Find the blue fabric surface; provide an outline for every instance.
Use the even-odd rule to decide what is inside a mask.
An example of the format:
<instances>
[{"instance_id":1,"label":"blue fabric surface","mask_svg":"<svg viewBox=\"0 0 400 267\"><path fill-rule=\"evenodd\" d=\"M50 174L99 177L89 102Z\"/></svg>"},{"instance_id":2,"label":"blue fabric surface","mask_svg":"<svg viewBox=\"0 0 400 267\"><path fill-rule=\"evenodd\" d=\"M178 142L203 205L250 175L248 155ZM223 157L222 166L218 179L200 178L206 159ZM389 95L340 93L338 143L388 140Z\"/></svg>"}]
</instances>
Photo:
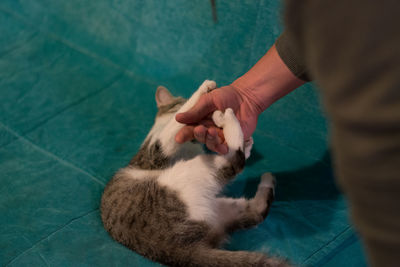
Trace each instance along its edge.
<instances>
[{"instance_id":1,"label":"blue fabric surface","mask_svg":"<svg viewBox=\"0 0 400 267\"><path fill-rule=\"evenodd\" d=\"M115 171L126 164L137 150L152 124L156 111L154 96L157 85L164 85L177 95L188 97L205 78L214 79L221 85L229 83L247 70L262 56L280 33L282 28L279 23L280 5L278 1L217 1L218 23L212 21L210 1L188 0L166 1L99 0L93 1L69 0L1 0L0 6L0 266L158 266L112 240L102 226L98 209L102 190ZM327 134L327 123L319 105L317 89L309 83L274 104L259 119L259 125L254 135L255 145L245 171L225 190L231 196L253 195L262 172L272 171L278 178L277 197L265 222L256 228L235 233L226 247L232 250L249 250L265 252L290 258L295 264L307 266L366 266L360 242L347 217L348 209L346 201L334 184Z\"/></svg>"}]
</instances>

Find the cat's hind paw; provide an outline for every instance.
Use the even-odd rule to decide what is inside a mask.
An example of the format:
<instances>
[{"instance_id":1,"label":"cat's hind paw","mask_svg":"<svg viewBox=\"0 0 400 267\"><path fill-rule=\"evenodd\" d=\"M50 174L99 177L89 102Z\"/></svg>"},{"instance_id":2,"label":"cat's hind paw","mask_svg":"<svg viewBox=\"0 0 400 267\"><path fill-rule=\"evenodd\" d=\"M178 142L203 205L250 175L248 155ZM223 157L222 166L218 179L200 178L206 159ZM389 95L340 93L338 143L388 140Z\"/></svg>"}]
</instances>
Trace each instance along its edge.
<instances>
[{"instance_id":1,"label":"cat's hind paw","mask_svg":"<svg viewBox=\"0 0 400 267\"><path fill-rule=\"evenodd\" d=\"M258 186L259 188L263 187L272 188L274 196L275 194L275 190L276 180L272 173L268 172L266 173L265 173L261 176L261 180Z\"/></svg>"},{"instance_id":2,"label":"cat's hind paw","mask_svg":"<svg viewBox=\"0 0 400 267\"><path fill-rule=\"evenodd\" d=\"M252 137L249 138L249 139L244 142L244 147L245 157L247 160L250 156L252 147L253 147L254 141Z\"/></svg>"}]
</instances>

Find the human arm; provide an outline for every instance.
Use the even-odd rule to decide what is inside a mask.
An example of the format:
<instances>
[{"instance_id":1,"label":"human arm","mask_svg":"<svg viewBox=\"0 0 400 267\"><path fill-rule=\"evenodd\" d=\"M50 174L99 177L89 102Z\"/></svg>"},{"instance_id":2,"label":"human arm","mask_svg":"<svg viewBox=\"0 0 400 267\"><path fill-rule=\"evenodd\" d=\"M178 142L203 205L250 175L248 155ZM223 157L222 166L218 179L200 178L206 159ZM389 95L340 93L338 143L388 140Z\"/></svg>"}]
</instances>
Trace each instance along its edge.
<instances>
[{"instance_id":1,"label":"human arm","mask_svg":"<svg viewBox=\"0 0 400 267\"><path fill-rule=\"evenodd\" d=\"M210 115L216 110L224 110L227 108L232 108L241 124L245 140L249 139L253 133L256 127L258 116L273 103L306 82L292 73L280 56L274 44L263 57L246 73L235 81L230 85L219 88L203 96L193 108L185 113L177 114L176 121L187 124L176 136L176 142L181 143L194 139L206 144L209 149L223 154L228 152L227 147L224 143L223 135L221 130L213 125L209 119Z\"/></svg>"}]
</instances>

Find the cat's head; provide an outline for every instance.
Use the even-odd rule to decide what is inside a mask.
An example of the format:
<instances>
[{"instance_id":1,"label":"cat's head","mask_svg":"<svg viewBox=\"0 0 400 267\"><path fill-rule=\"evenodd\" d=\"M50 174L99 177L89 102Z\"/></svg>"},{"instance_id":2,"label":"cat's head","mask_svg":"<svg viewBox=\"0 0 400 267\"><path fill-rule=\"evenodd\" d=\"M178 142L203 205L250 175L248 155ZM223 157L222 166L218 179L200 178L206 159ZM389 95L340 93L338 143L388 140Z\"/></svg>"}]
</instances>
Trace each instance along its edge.
<instances>
[{"instance_id":1,"label":"cat's head","mask_svg":"<svg viewBox=\"0 0 400 267\"><path fill-rule=\"evenodd\" d=\"M174 97L167 88L163 87L164 86L159 86L157 89L155 96L156 101L158 109L157 116L158 117L174 116L174 115L179 109L186 101L187 100L181 97Z\"/></svg>"},{"instance_id":2,"label":"cat's head","mask_svg":"<svg viewBox=\"0 0 400 267\"><path fill-rule=\"evenodd\" d=\"M165 87L159 86L156 91L155 98L157 104L158 110L155 120L154 124L149 134L150 139L155 140L166 137L159 136L171 120L175 120L175 115L177 112L187 100L187 99L180 97L176 97L171 94ZM196 142L186 142L185 144L181 144L178 150L174 156L175 160L182 159L188 159L193 157L198 154L203 153L203 146ZM170 134L171 132L167 130L167 134Z\"/></svg>"}]
</instances>

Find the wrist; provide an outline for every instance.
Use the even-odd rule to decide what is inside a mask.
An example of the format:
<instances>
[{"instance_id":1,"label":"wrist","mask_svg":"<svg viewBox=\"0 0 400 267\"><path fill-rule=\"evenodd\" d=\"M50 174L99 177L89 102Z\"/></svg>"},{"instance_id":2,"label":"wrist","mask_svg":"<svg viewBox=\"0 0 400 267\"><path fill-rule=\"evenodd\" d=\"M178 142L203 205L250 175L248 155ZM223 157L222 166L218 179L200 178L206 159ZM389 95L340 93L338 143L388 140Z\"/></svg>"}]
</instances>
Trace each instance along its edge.
<instances>
[{"instance_id":1,"label":"wrist","mask_svg":"<svg viewBox=\"0 0 400 267\"><path fill-rule=\"evenodd\" d=\"M257 88L254 87L248 84L244 81L240 77L231 84L230 86L236 90L236 92L240 95L242 102L246 102L247 106L251 108L253 113L257 116L261 114L271 103L267 103L269 102L265 99L263 99L258 95L257 94Z\"/></svg>"},{"instance_id":2,"label":"wrist","mask_svg":"<svg viewBox=\"0 0 400 267\"><path fill-rule=\"evenodd\" d=\"M235 88L254 108L257 113L260 114L272 104L279 99L306 82L296 77L288 68L277 53L275 46L272 46L270 50L246 73L233 82L231 86Z\"/></svg>"}]
</instances>

